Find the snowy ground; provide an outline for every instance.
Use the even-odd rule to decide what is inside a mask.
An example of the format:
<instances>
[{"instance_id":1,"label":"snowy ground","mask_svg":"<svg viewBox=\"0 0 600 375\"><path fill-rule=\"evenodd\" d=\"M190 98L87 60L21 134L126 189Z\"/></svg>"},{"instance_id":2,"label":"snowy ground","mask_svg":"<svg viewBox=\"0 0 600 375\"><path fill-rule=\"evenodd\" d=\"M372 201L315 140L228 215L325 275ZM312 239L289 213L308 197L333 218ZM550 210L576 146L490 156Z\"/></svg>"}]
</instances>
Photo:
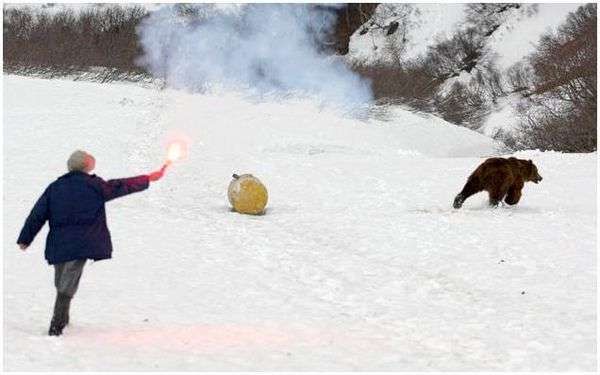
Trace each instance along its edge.
<instances>
[{"instance_id":1,"label":"snowy ground","mask_svg":"<svg viewBox=\"0 0 600 375\"><path fill-rule=\"evenodd\" d=\"M535 160L544 179L539 185L527 184L519 206L487 209L483 193L474 197L458 212L450 204L469 174L486 156L498 153L495 143L484 136L430 117L394 109L382 120L357 121L306 101L252 102L234 94L203 96L120 85L39 80L4 75L4 370L429 370L591 371L596 370L596 154L520 153L516 156ZM108 178L148 172L161 164L165 154L164 142L175 134L184 134L190 141L190 158L174 166L164 178L145 192L108 203L108 218L115 246L114 259L87 265L72 310L71 324L60 339L46 336L54 295L52 270L42 259L46 226L28 251L22 254L14 243L31 205L49 182L64 172L67 155L77 147L96 155L98 175ZM225 192L232 172L256 174L269 188L268 213L262 217L230 213Z\"/></svg>"}]
</instances>

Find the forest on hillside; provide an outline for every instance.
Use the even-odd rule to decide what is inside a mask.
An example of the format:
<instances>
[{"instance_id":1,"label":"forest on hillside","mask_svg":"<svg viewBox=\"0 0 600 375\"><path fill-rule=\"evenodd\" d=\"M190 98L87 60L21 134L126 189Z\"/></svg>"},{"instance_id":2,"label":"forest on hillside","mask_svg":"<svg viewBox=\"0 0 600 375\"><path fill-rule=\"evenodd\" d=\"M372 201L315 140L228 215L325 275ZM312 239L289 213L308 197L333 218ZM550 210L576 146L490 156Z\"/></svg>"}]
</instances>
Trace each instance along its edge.
<instances>
[{"instance_id":1,"label":"forest on hillside","mask_svg":"<svg viewBox=\"0 0 600 375\"><path fill-rule=\"evenodd\" d=\"M517 131L498 130L492 135L514 150L535 148L571 152L589 152L597 149L596 126L597 7L595 3L581 6L556 30L545 33L538 42L534 53L504 72L491 60L483 61L482 56L487 39L500 27L502 14L518 9L521 5L516 3L482 4L467 4L465 24L453 35L428 47L425 53L412 60L402 59L405 47L402 38L390 38L386 46L392 62L366 64L349 60L347 64L360 76L369 80L374 97L379 104L405 104L416 110L435 114L455 124L478 130L501 100L510 100L520 120ZM4 7L4 72L52 77L86 75L100 81L155 79L138 61L142 53L137 28L150 12L146 7L138 5L113 5L75 10L68 8L55 10L51 7ZM403 35L411 26L397 6L390 11L395 17L386 25L381 18L387 4L353 4L332 10L338 21L323 37L317 38L319 53L345 55L352 35L379 28L389 35ZM184 22L201 22L209 13L198 6L181 4L175 6ZM464 71L474 77L468 83L457 79Z\"/></svg>"}]
</instances>

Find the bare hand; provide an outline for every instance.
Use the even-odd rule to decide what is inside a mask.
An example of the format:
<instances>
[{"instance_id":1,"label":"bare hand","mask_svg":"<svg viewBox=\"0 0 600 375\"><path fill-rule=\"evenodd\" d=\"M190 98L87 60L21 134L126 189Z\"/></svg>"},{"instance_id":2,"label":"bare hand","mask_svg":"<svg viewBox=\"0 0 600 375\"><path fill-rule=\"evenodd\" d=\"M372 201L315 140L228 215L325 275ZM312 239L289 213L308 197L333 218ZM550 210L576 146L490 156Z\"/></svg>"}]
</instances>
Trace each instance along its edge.
<instances>
[{"instance_id":1,"label":"bare hand","mask_svg":"<svg viewBox=\"0 0 600 375\"><path fill-rule=\"evenodd\" d=\"M20 243L18 245L21 250L24 251L27 249L28 245Z\"/></svg>"},{"instance_id":2,"label":"bare hand","mask_svg":"<svg viewBox=\"0 0 600 375\"><path fill-rule=\"evenodd\" d=\"M164 172L168 164L164 164L161 169L157 171L150 173L149 176L148 175L150 181L153 182L158 180L162 178L164 174Z\"/></svg>"}]
</instances>

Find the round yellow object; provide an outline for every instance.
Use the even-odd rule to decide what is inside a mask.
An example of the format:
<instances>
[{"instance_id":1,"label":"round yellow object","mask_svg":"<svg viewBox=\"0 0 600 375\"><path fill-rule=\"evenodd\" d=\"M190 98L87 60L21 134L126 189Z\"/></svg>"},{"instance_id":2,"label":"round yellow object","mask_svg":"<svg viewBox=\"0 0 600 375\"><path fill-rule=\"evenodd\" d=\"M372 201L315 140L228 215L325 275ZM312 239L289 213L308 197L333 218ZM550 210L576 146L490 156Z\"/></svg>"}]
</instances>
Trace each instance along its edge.
<instances>
[{"instance_id":1,"label":"round yellow object","mask_svg":"<svg viewBox=\"0 0 600 375\"><path fill-rule=\"evenodd\" d=\"M250 174L246 174L239 176L234 174L233 179L229 185L228 192L229 201L235 211L244 214L252 214L254 215L263 214L268 200L268 195L267 190L260 180Z\"/></svg>"}]
</instances>

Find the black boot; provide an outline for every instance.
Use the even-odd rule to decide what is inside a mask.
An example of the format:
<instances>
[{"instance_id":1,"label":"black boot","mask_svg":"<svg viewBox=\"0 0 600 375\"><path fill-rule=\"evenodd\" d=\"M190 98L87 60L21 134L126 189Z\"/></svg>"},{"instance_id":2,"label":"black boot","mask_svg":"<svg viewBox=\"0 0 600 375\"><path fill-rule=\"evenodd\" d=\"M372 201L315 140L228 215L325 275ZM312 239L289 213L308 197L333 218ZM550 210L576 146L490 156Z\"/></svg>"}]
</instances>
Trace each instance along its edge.
<instances>
[{"instance_id":1,"label":"black boot","mask_svg":"<svg viewBox=\"0 0 600 375\"><path fill-rule=\"evenodd\" d=\"M54 312L48 334L51 336L57 336L61 335L64 328L68 323L69 317L69 309L70 305L71 297L63 294L57 294L57 295L54 307Z\"/></svg>"},{"instance_id":2,"label":"black boot","mask_svg":"<svg viewBox=\"0 0 600 375\"><path fill-rule=\"evenodd\" d=\"M58 323L53 319L51 322L51 323L48 334L51 336L58 336L62 335L62 331L64 327Z\"/></svg>"}]
</instances>

